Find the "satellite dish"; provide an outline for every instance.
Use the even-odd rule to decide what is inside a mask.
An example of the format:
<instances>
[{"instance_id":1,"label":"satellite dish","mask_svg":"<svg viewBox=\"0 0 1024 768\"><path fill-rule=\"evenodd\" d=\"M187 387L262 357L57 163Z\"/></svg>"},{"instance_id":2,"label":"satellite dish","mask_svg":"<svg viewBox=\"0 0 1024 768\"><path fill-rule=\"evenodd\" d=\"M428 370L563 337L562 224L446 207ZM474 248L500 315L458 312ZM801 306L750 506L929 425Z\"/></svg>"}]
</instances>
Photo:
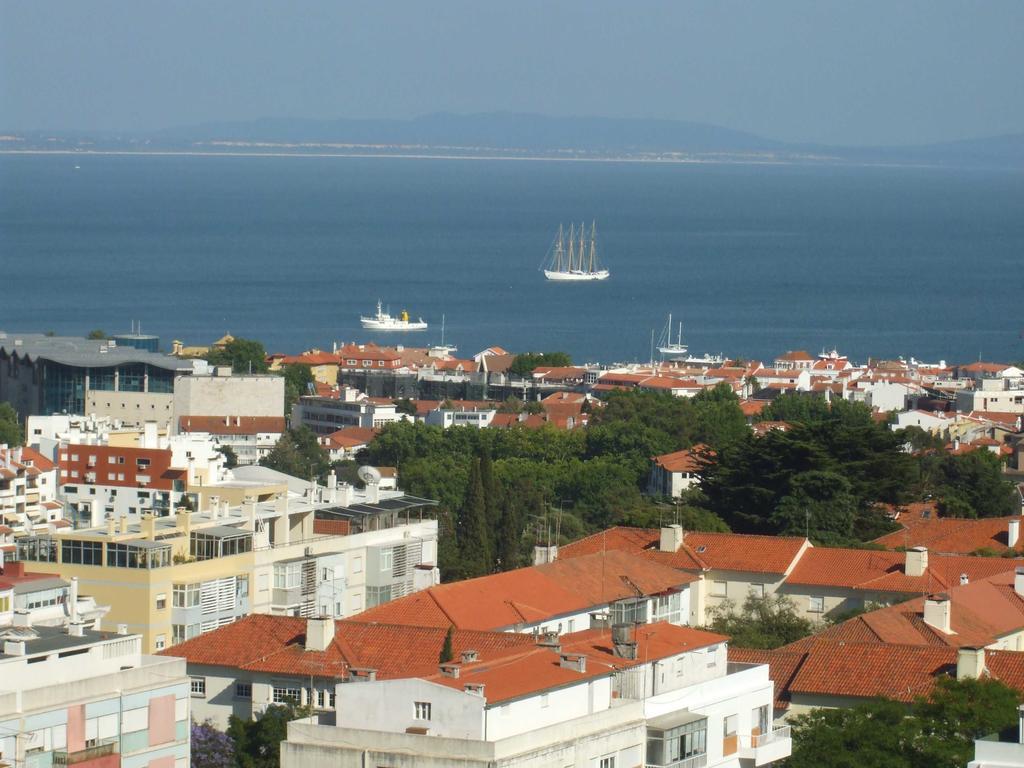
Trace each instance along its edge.
<instances>
[{"instance_id":1,"label":"satellite dish","mask_svg":"<svg viewBox=\"0 0 1024 768\"><path fill-rule=\"evenodd\" d=\"M379 484L381 479L381 475L378 469L372 466L362 466L358 469L357 474L360 480L367 484Z\"/></svg>"}]
</instances>

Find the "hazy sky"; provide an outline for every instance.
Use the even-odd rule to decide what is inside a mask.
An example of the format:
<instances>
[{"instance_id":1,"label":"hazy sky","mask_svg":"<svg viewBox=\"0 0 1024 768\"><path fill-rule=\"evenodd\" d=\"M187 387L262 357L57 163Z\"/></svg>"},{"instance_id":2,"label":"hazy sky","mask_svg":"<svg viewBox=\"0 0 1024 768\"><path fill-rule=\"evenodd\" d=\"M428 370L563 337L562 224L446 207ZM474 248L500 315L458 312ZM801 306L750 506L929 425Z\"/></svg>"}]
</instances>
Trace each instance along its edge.
<instances>
[{"instance_id":1,"label":"hazy sky","mask_svg":"<svg viewBox=\"0 0 1024 768\"><path fill-rule=\"evenodd\" d=\"M639 2L592 0L436 0L267 2L104 0L53 2L0 0L0 128L139 130L254 117L409 117L432 112L518 111L560 115L673 118L714 123L779 139L847 143L913 143L1024 131L1024 0L899 0L784 0Z\"/></svg>"}]
</instances>

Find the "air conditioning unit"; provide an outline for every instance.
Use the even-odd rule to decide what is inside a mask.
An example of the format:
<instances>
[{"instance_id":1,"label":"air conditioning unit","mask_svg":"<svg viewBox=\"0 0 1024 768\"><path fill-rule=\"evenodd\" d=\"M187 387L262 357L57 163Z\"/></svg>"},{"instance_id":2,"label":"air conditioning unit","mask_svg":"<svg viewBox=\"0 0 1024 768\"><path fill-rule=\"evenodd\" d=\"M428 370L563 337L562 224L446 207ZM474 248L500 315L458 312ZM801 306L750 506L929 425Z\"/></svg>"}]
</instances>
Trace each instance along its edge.
<instances>
[{"instance_id":1,"label":"air conditioning unit","mask_svg":"<svg viewBox=\"0 0 1024 768\"><path fill-rule=\"evenodd\" d=\"M312 548L311 546L307 546L304 550L304 555L307 557L312 557L314 553Z\"/></svg>"}]
</instances>

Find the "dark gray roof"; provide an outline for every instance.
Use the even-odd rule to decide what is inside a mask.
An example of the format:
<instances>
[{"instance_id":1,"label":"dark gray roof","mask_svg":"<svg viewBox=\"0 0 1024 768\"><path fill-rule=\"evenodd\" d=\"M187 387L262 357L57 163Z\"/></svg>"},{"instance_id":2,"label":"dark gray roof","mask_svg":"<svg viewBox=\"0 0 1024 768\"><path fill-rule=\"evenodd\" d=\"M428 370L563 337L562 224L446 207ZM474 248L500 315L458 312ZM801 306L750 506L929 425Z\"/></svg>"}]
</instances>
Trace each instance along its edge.
<instances>
[{"instance_id":1,"label":"dark gray roof","mask_svg":"<svg viewBox=\"0 0 1024 768\"><path fill-rule=\"evenodd\" d=\"M25 639L25 652L24 656L29 657L44 653L69 650L77 648L86 648L102 641L111 639L119 636L116 632L98 631L83 628L83 637L69 635L63 627L31 626L28 631L19 634L27 634L31 639ZM11 658L11 656L2 652L3 646L0 642L0 659ZM0 629L0 636L5 631L13 628Z\"/></svg>"},{"instance_id":2,"label":"dark gray roof","mask_svg":"<svg viewBox=\"0 0 1024 768\"><path fill-rule=\"evenodd\" d=\"M136 363L142 363L170 370L189 372L193 370L193 361L125 346L117 346L111 342L75 337L0 332L0 353L34 359L43 359L67 365L83 367L98 367Z\"/></svg>"}]
</instances>

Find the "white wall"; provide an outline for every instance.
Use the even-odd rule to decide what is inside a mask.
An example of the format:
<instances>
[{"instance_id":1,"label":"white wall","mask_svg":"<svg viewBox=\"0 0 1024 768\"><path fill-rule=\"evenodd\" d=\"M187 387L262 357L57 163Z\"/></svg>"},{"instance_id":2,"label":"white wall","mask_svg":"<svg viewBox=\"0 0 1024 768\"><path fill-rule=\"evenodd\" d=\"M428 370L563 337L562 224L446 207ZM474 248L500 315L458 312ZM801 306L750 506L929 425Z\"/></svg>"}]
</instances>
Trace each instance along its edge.
<instances>
[{"instance_id":1,"label":"white wall","mask_svg":"<svg viewBox=\"0 0 1024 768\"><path fill-rule=\"evenodd\" d=\"M184 416L251 416L280 417L284 415L284 377L273 375L247 375L236 374L229 376L210 376L202 375L180 376L175 379L173 400L174 404L173 412L175 425Z\"/></svg>"},{"instance_id":2,"label":"white wall","mask_svg":"<svg viewBox=\"0 0 1024 768\"><path fill-rule=\"evenodd\" d=\"M337 723L338 727L402 732L411 727L428 728L431 736L478 740L484 738L484 711L485 699L480 696L416 678L408 679L340 684L336 686L337 698ZM414 702L428 702L431 706L431 717L430 721L414 719Z\"/></svg>"}]
</instances>

